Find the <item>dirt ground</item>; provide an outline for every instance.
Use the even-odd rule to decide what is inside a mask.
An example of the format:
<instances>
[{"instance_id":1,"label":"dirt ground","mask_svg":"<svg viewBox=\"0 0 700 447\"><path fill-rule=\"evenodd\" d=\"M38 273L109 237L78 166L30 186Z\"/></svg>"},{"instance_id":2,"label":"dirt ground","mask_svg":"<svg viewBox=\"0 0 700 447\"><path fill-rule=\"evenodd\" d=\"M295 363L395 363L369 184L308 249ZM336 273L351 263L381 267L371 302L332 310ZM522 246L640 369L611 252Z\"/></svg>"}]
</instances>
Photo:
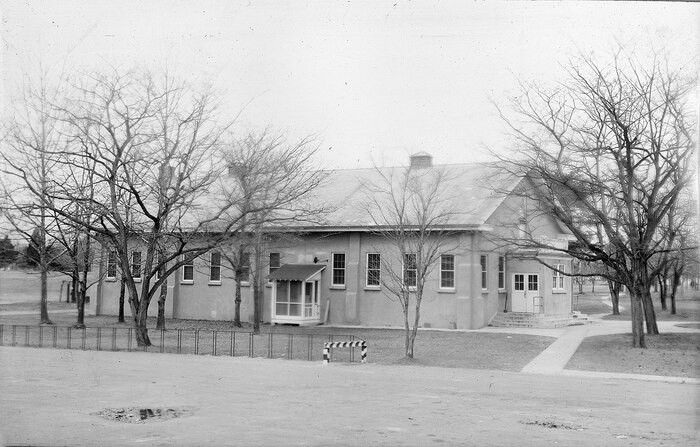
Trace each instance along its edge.
<instances>
[{"instance_id":1,"label":"dirt ground","mask_svg":"<svg viewBox=\"0 0 700 447\"><path fill-rule=\"evenodd\" d=\"M283 445L417 445L540 446L544 445L675 446L698 445L698 386L686 384L640 383L613 379L595 379L532 375L493 371L387 365L330 364L276 360L13 348L0 348L0 430L5 443L13 445L241 445L254 446ZM184 412L183 417L130 424L100 417L99 411L121 408L170 409Z\"/></svg>"}]
</instances>

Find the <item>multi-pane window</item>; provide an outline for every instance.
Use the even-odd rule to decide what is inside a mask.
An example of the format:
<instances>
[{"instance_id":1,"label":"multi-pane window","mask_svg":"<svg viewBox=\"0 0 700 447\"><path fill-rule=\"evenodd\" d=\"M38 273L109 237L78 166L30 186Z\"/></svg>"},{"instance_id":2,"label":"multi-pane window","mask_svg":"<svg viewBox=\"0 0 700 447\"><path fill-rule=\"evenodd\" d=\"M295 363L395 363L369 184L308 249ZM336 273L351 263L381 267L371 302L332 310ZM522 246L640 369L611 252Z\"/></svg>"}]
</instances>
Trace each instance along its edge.
<instances>
[{"instance_id":1,"label":"multi-pane window","mask_svg":"<svg viewBox=\"0 0 700 447\"><path fill-rule=\"evenodd\" d=\"M561 273L565 271L565 264L556 264L554 267L557 269L553 271L553 290L564 291L564 282L565 276Z\"/></svg>"},{"instance_id":2,"label":"multi-pane window","mask_svg":"<svg viewBox=\"0 0 700 447\"><path fill-rule=\"evenodd\" d=\"M241 274L240 278L241 282L246 283L250 281L250 252L244 252L240 261L241 265Z\"/></svg>"},{"instance_id":3,"label":"multi-pane window","mask_svg":"<svg viewBox=\"0 0 700 447\"><path fill-rule=\"evenodd\" d=\"M540 276L531 274L529 275L528 276L528 291L538 291L539 289L538 283L539 277Z\"/></svg>"},{"instance_id":4,"label":"multi-pane window","mask_svg":"<svg viewBox=\"0 0 700 447\"><path fill-rule=\"evenodd\" d=\"M506 280L505 271L505 257L503 256L499 256L498 259L498 288L501 289L505 289L506 285L504 284L506 283L505 278Z\"/></svg>"},{"instance_id":5,"label":"multi-pane window","mask_svg":"<svg viewBox=\"0 0 700 447\"><path fill-rule=\"evenodd\" d=\"M379 253L367 253L366 274L366 285L369 287L376 287L380 286L380 280L381 262L381 258Z\"/></svg>"},{"instance_id":6,"label":"multi-pane window","mask_svg":"<svg viewBox=\"0 0 700 447\"><path fill-rule=\"evenodd\" d=\"M210 257L210 267L209 282L221 282L221 252L211 252Z\"/></svg>"},{"instance_id":7,"label":"multi-pane window","mask_svg":"<svg viewBox=\"0 0 700 447\"><path fill-rule=\"evenodd\" d=\"M275 271L280 268L280 264L281 260L280 253L276 252L271 252L269 255L269 264L268 271L269 269L269 274L271 274Z\"/></svg>"},{"instance_id":8,"label":"multi-pane window","mask_svg":"<svg viewBox=\"0 0 700 447\"><path fill-rule=\"evenodd\" d=\"M332 253L332 285L337 286L345 286L346 266L346 257L345 253Z\"/></svg>"},{"instance_id":9,"label":"multi-pane window","mask_svg":"<svg viewBox=\"0 0 700 447\"><path fill-rule=\"evenodd\" d=\"M481 255L480 257L481 271L481 288L484 290L488 289L488 256L486 255Z\"/></svg>"},{"instance_id":10,"label":"multi-pane window","mask_svg":"<svg viewBox=\"0 0 700 447\"><path fill-rule=\"evenodd\" d=\"M141 262L142 253L139 251L132 252L131 272L133 279L141 279L142 261Z\"/></svg>"},{"instance_id":11,"label":"multi-pane window","mask_svg":"<svg viewBox=\"0 0 700 447\"><path fill-rule=\"evenodd\" d=\"M417 257L415 253L405 253L403 263L403 273L404 285L408 287L416 287L417 283Z\"/></svg>"},{"instance_id":12,"label":"multi-pane window","mask_svg":"<svg viewBox=\"0 0 700 447\"><path fill-rule=\"evenodd\" d=\"M107 264L107 279L116 279L117 271L117 254L115 250L109 250Z\"/></svg>"},{"instance_id":13,"label":"multi-pane window","mask_svg":"<svg viewBox=\"0 0 700 447\"><path fill-rule=\"evenodd\" d=\"M445 254L440 257L440 287L443 288L451 289L455 287L455 259L454 255Z\"/></svg>"},{"instance_id":14,"label":"multi-pane window","mask_svg":"<svg viewBox=\"0 0 700 447\"><path fill-rule=\"evenodd\" d=\"M192 283L194 279L194 259L189 259L183 264L182 269L182 282Z\"/></svg>"}]
</instances>

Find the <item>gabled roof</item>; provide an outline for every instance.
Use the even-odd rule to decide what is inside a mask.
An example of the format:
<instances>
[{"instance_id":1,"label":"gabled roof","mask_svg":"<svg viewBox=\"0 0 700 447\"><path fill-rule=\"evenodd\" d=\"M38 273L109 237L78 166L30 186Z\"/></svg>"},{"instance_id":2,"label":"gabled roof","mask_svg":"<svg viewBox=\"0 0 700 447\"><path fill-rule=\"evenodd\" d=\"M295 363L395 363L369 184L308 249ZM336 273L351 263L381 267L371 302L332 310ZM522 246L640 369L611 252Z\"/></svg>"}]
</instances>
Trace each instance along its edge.
<instances>
[{"instance_id":1,"label":"gabled roof","mask_svg":"<svg viewBox=\"0 0 700 447\"><path fill-rule=\"evenodd\" d=\"M304 281L309 279L318 273L325 269L325 265L311 264L284 264L268 276L268 280Z\"/></svg>"},{"instance_id":2,"label":"gabled roof","mask_svg":"<svg viewBox=\"0 0 700 447\"><path fill-rule=\"evenodd\" d=\"M420 168L422 170L443 170L447 179L442 186L445 206L449 206L453 214L450 220L450 225L461 226L478 226L485 225L488 219L505 198L505 193L514 189L520 180L491 164L479 163L466 164L451 164ZM380 168L339 170L331 172L328 178L315 194L319 203L327 203L332 210L325 216L326 224L322 226L339 227L371 227L376 225L364 206L368 200L366 187L370 185L381 186L385 184L382 174L388 178L399 178L407 167Z\"/></svg>"}]
</instances>

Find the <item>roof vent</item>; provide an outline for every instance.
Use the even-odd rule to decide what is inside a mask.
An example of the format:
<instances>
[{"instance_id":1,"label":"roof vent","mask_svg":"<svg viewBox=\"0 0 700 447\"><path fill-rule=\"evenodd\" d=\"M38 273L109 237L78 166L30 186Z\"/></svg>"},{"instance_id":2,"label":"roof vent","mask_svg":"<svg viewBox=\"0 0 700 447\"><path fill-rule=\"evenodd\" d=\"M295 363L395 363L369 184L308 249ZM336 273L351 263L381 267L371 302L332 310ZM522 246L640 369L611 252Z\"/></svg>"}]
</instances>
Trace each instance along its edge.
<instances>
[{"instance_id":1,"label":"roof vent","mask_svg":"<svg viewBox=\"0 0 700 447\"><path fill-rule=\"evenodd\" d=\"M410 156L410 168L424 168L433 166L432 155L425 152L418 152Z\"/></svg>"}]
</instances>

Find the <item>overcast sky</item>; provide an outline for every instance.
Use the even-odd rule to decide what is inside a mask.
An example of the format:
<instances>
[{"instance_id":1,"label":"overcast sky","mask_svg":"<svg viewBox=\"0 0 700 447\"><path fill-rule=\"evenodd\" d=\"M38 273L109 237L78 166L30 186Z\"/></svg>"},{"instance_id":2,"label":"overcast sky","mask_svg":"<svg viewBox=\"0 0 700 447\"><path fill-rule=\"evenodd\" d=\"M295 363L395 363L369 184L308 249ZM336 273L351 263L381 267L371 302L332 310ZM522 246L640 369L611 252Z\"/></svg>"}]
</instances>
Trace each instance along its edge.
<instances>
[{"instance_id":1,"label":"overcast sky","mask_svg":"<svg viewBox=\"0 0 700 447\"><path fill-rule=\"evenodd\" d=\"M292 138L314 134L323 148L323 164L330 168L369 166L371 158L392 160L420 150L434 154L436 163L465 162L483 159L480 148L486 145L497 150L503 148L502 126L487 98L502 102L514 88L515 78L554 81L559 75L559 64L576 51L606 53L618 38L629 46L668 48L677 59L688 61L700 53L700 5L688 3L572 2L475 3L463 1L376 2L346 1L289 2L255 1L2 1L2 98L6 104L15 92L24 72L35 70L37 59L48 65L66 62L73 69L93 69L105 64L125 67L174 65L181 74L196 80L211 79L221 92L231 115L243 109L238 131L269 126L288 132Z\"/></svg>"}]
</instances>

